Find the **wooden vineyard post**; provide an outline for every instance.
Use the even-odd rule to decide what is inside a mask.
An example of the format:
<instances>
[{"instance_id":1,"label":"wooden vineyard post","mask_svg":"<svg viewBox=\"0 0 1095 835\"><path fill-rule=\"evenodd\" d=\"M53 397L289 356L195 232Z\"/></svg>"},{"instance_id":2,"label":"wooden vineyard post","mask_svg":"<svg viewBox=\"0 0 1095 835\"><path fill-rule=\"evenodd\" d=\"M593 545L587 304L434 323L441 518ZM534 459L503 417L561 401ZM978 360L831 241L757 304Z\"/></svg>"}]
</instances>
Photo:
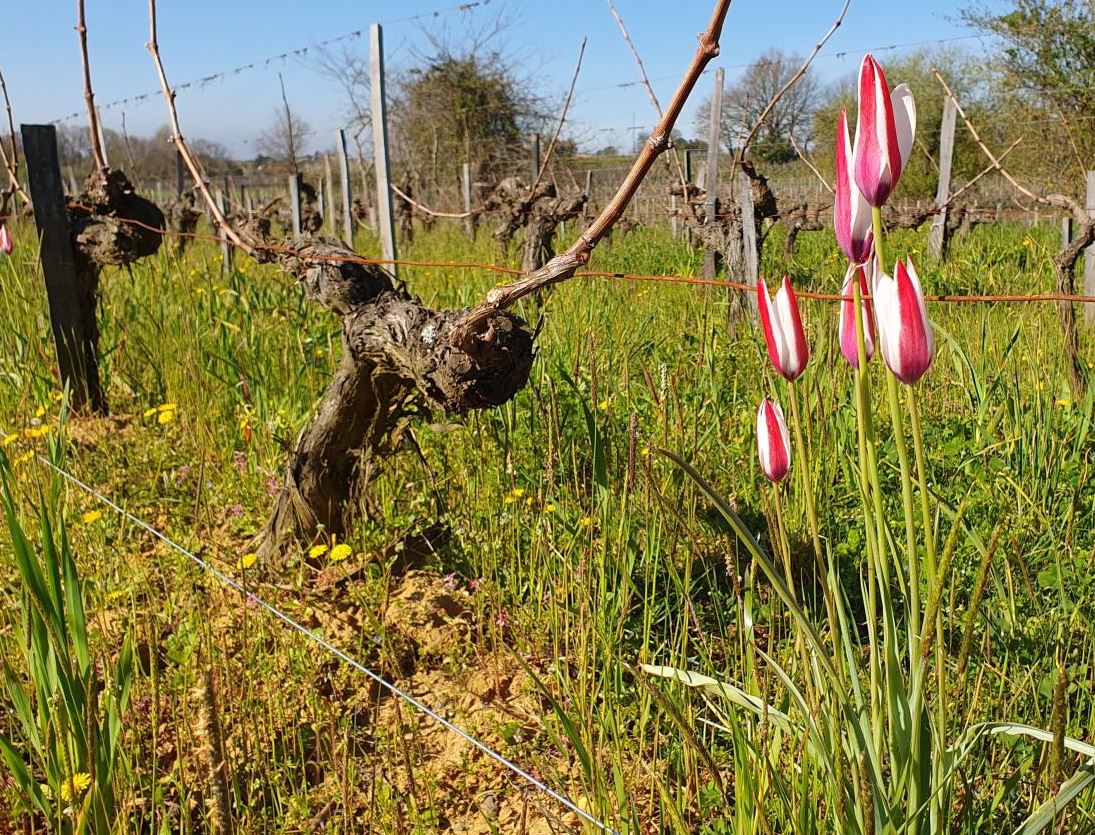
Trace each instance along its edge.
<instances>
[{"instance_id":1,"label":"wooden vineyard post","mask_svg":"<svg viewBox=\"0 0 1095 835\"><path fill-rule=\"evenodd\" d=\"M176 148L175 161L176 187L176 196L178 197L182 195L185 183L184 172L184 163L180 152Z\"/></svg>"},{"instance_id":2,"label":"wooden vineyard post","mask_svg":"<svg viewBox=\"0 0 1095 835\"><path fill-rule=\"evenodd\" d=\"M587 222L592 216L593 195L592 194L594 175L593 169L587 169L585 177L585 194L587 198L583 208L583 220Z\"/></svg>"},{"instance_id":3,"label":"wooden vineyard post","mask_svg":"<svg viewBox=\"0 0 1095 835\"><path fill-rule=\"evenodd\" d=\"M1084 295L1095 296L1095 245L1089 247L1085 250L1084 263ZM1095 216L1095 171L1088 171L1087 176L1085 208L1089 217ZM1095 303L1087 302L1084 306L1084 320L1087 325L1095 325Z\"/></svg>"},{"instance_id":4,"label":"wooden vineyard post","mask_svg":"<svg viewBox=\"0 0 1095 835\"><path fill-rule=\"evenodd\" d=\"M343 240L347 247L353 250L353 240L354 226L352 212L352 189L345 129L338 129L336 136L336 145L339 158L339 164L341 191L342 229Z\"/></svg>"},{"instance_id":5,"label":"wooden vineyard post","mask_svg":"<svg viewBox=\"0 0 1095 835\"><path fill-rule=\"evenodd\" d=\"M948 95L944 103L941 128L939 159L939 176L936 197L936 205L940 208L933 218L929 239L929 251L932 257L938 260L945 259L948 240L946 233L947 208L946 204L949 198L957 110L955 100Z\"/></svg>"},{"instance_id":6,"label":"wooden vineyard post","mask_svg":"<svg viewBox=\"0 0 1095 835\"><path fill-rule=\"evenodd\" d=\"M704 186L705 190L705 213L704 224L709 226L716 223L718 181L718 160L724 80L724 68L717 67L714 76L714 90L712 95L707 140L708 144ZM705 241L703 272L703 278L713 279L717 276L719 261L718 250Z\"/></svg>"},{"instance_id":7,"label":"wooden vineyard post","mask_svg":"<svg viewBox=\"0 0 1095 835\"><path fill-rule=\"evenodd\" d=\"M531 141L531 173L530 183L535 181L539 174L541 163L541 138L539 133L533 133Z\"/></svg>"},{"instance_id":8,"label":"wooden vineyard post","mask_svg":"<svg viewBox=\"0 0 1095 835\"><path fill-rule=\"evenodd\" d=\"M461 179L463 207L463 210L466 215L465 220L465 230L469 238L474 241L477 233L477 224L475 218L470 214L472 210L472 185L470 167L470 163L466 161L462 165Z\"/></svg>"},{"instance_id":9,"label":"wooden vineyard post","mask_svg":"<svg viewBox=\"0 0 1095 835\"><path fill-rule=\"evenodd\" d=\"M232 272L234 252L231 242L222 230L218 228L217 236L219 237L222 262L222 274L228 275ZM227 219L229 215L229 206L228 195L230 191L230 184L227 176L224 181L222 190L218 196L218 201L221 212Z\"/></svg>"},{"instance_id":10,"label":"wooden vineyard post","mask_svg":"<svg viewBox=\"0 0 1095 835\"><path fill-rule=\"evenodd\" d=\"M298 173L289 175L288 181L289 199L292 228L292 233L294 237L300 237L301 231L300 180L302 176Z\"/></svg>"},{"instance_id":11,"label":"wooden vineyard post","mask_svg":"<svg viewBox=\"0 0 1095 835\"><path fill-rule=\"evenodd\" d=\"M338 226L335 221L335 208L334 193L331 162L329 153L324 155L325 179L325 189L327 210L324 216L324 222L329 234L334 235Z\"/></svg>"},{"instance_id":12,"label":"wooden vineyard post","mask_svg":"<svg viewBox=\"0 0 1095 835\"><path fill-rule=\"evenodd\" d=\"M390 169L385 90L382 28L379 23L370 26L370 46L371 108L375 163L374 167L377 185L377 216L382 256L384 260L393 262L398 258L394 229L393 211L390 186ZM392 263L385 265L393 275L398 275L398 264Z\"/></svg>"},{"instance_id":13,"label":"wooden vineyard post","mask_svg":"<svg viewBox=\"0 0 1095 835\"><path fill-rule=\"evenodd\" d=\"M99 376L94 333L95 323L95 298L82 290L78 282L67 207L57 155L56 128L52 125L35 125L23 124L21 133L36 227L41 240L40 254L61 382L70 389L71 406L74 411L90 410L105 414L106 403Z\"/></svg>"},{"instance_id":14,"label":"wooden vineyard post","mask_svg":"<svg viewBox=\"0 0 1095 835\"><path fill-rule=\"evenodd\" d=\"M758 250L756 233L755 212L750 177L743 171L739 171L737 177L738 199L742 222L742 238L745 269L745 283L756 289L759 277ZM746 292L747 301L754 320L757 312L756 292Z\"/></svg>"},{"instance_id":15,"label":"wooden vineyard post","mask_svg":"<svg viewBox=\"0 0 1095 835\"><path fill-rule=\"evenodd\" d=\"M1073 231L1073 217L1069 215L1062 218L1061 225L1061 248L1064 249L1071 243Z\"/></svg>"}]
</instances>

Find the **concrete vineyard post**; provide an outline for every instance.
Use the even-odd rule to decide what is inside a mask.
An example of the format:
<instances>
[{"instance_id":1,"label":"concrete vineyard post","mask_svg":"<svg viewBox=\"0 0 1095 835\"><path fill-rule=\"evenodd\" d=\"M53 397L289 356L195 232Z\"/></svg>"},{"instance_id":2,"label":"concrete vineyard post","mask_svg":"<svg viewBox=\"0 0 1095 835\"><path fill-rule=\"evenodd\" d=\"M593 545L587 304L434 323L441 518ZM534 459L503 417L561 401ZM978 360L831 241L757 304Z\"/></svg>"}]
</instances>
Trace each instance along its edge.
<instances>
[{"instance_id":1,"label":"concrete vineyard post","mask_svg":"<svg viewBox=\"0 0 1095 835\"><path fill-rule=\"evenodd\" d=\"M55 126L23 124L21 131L29 187L37 230L41 240L40 256L46 287L51 326L62 385L69 386L73 411L91 410L106 413L106 403L100 380L94 338L87 323L94 323L94 299L87 299L78 284L67 206L58 160ZM92 310L84 309L90 300Z\"/></svg>"},{"instance_id":2,"label":"concrete vineyard post","mask_svg":"<svg viewBox=\"0 0 1095 835\"><path fill-rule=\"evenodd\" d=\"M936 195L936 204L939 208L933 219L929 239L929 250L932 257L938 260L945 258L948 241L946 233L947 208L946 203L949 197L957 110L955 100L947 95L944 104L941 127L939 161L939 176Z\"/></svg>"},{"instance_id":3,"label":"concrete vineyard post","mask_svg":"<svg viewBox=\"0 0 1095 835\"><path fill-rule=\"evenodd\" d=\"M327 210L324 216L324 222L329 234L334 235L336 231L334 190L331 163L329 154L324 154L325 180L325 189Z\"/></svg>"},{"instance_id":4,"label":"concrete vineyard post","mask_svg":"<svg viewBox=\"0 0 1095 835\"><path fill-rule=\"evenodd\" d=\"M391 173L389 154L385 88L382 27L378 24L372 24L370 28L370 46L371 108L375 163L374 167L377 185L377 216L382 256L387 261L394 261L398 258L395 234L390 182ZM398 275L398 265L393 263L385 265L393 274Z\"/></svg>"},{"instance_id":5,"label":"concrete vineyard post","mask_svg":"<svg viewBox=\"0 0 1095 835\"><path fill-rule=\"evenodd\" d=\"M758 282L759 273L758 254L754 205L750 177L743 171L739 171L737 177L737 187L739 207L741 212L744 262L746 270L744 282L754 289ZM756 318L757 308L756 296L754 292L746 292L747 299L752 315Z\"/></svg>"},{"instance_id":6,"label":"concrete vineyard post","mask_svg":"<svg viewBox=\"0 0 1095 835\"><path fill-rule=\"evenodd\" d=\"M354 225L352 213L352 188L345 129L338 129L336 136L336 145L339 158L339 166L341 193L342 227L343 241L349 248L353 249L353 239Z\"/></svg>"},{"instance_id":7,"label":"concrete vineyard post","mask_svg":"<svg viewBox=\"0 0 1095 835\"><path fill-rule=\"evenodd\" d=\"M705 225L714 224L717 207L718 175L718 161L724 80L724 68L717 67L714 74L714 87L710 109L707 140L708 144L704 186L705 190ZM703 278L714 279L718 272L719 253L705 242L703 272Z\"/></svg>"}]
</instances>

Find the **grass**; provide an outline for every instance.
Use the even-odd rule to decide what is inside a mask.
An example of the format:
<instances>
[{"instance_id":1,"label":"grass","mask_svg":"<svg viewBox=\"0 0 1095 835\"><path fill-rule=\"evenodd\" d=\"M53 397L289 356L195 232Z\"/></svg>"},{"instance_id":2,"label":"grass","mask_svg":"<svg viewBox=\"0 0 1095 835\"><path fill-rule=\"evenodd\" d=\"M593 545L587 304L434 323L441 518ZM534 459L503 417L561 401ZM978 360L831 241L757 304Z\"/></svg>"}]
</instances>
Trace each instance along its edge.
<instances>
[{"instance_id":1,"label":"grass","mask_svg":"<svg viewBox=\"0 0 1095 835\"><path fill-rule=\"evenodd\" d=\"M673 450L705 476L767 549L776 519L755 460L754 421L759 398L781 389L751 328L728 340L723 290L589 278L559 286L545 306L538 356L529 385L508 405L455 423L438 414L415 425L416 446L394 458L374 488L378 512L349 536L351 557L304 559L275 579L246 568L246 539L260 527L283 462L282 444L305 424L339 354L339 327L275 270L241 260L223 277L215 248L198 243L180 260L167 251L103 280L101 366L114 418L61 422L44 294L30 227L22 225L14 258L0 260L0 412L18 517L33 521L53 489L82 578L90 647L111 669L129 641L136 659L113 788L117 831L206 832L215 814L201 684L212 674L236 830L432 833L458 822L474 832L566 831L577 819L437 730L179 556L72 488L57 484L27 453L59 440L68 468L356 657L392 678L620 830L723 833L839 831L838 810L824 776L776 724L717 705L703 691L644 675L638 664L665 665L752 687L782 712L791 707L761 649L801 681L794 622L737 537L687 476L655 450ZM1053 305L936 305L937 358L920 389L930 480L941 532L964 501L964 519L941 600L953 732L981 721L1028 723L1090 742L1095 736L1095 497L1092 396L1069 392ZM813 357L799 388L810 436L822 536L837 561L850 612L862 633L863 523L859 510L852 375L836 348L834 304L803 300ZM978 740L955 779L952 832L1012 831L1083 763L1083 756L1032 739ZM911 254L930 294L1050 291L1056 228L1000 226L973 229L941 269L928 263L926 232L891 235L887 249ZM697 273L701 258L662 229L643 228L597 251L591 268L642 274ZM764 276L791 273L797 287L836 290L844 273L830 234L803 234L788 261L777 229L765 249ZM817 625L825 621L802 498L805 473L796 473L783 504L798 592ZM462 269L408 268L401 275L431 305L451 307L474 303L501 277ZM401 249L403 258L426 261L499 261L486 229L473 245L455 227L439 226ZM22 595L13 557L5 555L0 594L0 637L12 675L29 681L17 630ZM448 525L453 537L418 569L404 571L398 541L434 521ZM900 477L893 441L881 434L880 463L888 520L901 519ZM1065 832L1095 831L1095 795L1088 789L1056 820ZM8 780L0 803L26 827L45 829ZM0 734L27 751L10 709L4 711ZM883 389L881 363L874 362L875 392Z\"/></svg>"}]
</instances>

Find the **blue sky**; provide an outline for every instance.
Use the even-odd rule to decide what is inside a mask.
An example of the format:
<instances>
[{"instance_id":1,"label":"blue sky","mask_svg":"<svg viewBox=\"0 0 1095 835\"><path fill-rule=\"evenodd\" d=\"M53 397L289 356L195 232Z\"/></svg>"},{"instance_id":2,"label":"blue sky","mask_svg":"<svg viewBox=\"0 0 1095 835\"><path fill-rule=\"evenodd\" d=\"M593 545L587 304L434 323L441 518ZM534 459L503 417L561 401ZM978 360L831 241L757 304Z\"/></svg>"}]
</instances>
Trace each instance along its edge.
<instances>
[{"instance_id":1,"label":"blue sky","mask_svg":"<svg viewBox=\"0 0 1095 835\"><path fill-rule=\"evenodd\" d=\"M376 21L384 24L388 68L408 67L427 43L424 27L446 25L454 29L491 20L503 8L511 23L504 40L544 95L560 101L567 87L582 36L589 40L571 114L571 131L587 147L629 144L632 125L651 126L652 109L641 86L617 86L639 79L635 65L603 0L493 0L461 12L459 0L285 2L268 0L159 0L160 44L170 81L178 84L361 29ZM227 76L225 80L179 91L178 104L185 134L220 141L240 157L254 155L254 138L272 122L280 100L277 72L283 73L290 102L315 130L310 149L326 148L345 111L339 88L304 59L292 58ZM19 122L53 121L82 108L82 86L73 1L42 0L6 17L0 29L0 67L6 76ZM959 4L942 0L854 0L842 25L811 70L827 81L852 72L864 50L874 49L879 60L912 48L905 44L942 39L974 51L984 47L956 18ZM99 104L157 89L156 76L144 43L149 39L146 0L86 0L94 88ZM735 0L730 10L717 62L726 68L728 79L770 46L807 53L831 23L841 4L838 0ZM643 58L659 99L667 100L695 47L695 35L707 25L712 0L615 0ZM144 101L102 110L106 127L120 128L123 110L130 133L149 134L166 121L163 100L153 95ZM686 135L692 135L695 104L711 87L707 76L680 122ZM344 42L364 54L369 46L367 36ZM989 8L1003 6L1003 0L990 0Z\"/></svg>"}]
</instances>

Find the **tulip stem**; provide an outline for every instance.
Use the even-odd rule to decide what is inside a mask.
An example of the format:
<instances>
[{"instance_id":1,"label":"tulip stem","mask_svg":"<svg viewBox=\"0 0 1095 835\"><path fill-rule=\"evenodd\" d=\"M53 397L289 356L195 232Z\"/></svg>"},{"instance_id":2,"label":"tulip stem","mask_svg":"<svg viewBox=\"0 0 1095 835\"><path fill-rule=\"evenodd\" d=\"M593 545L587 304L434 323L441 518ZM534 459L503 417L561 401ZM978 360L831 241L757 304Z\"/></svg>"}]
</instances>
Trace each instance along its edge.
<instances>
[{"instance_id":1,"label":"tulip stem","mask_svg":"<svg viewBox=\"0 0 1095 835\"><path fill-rule=\"evenodd\" d=\"M885 263L883 245L883 231L881 207L872 207L873 246L879 269L884 269Z\"/></svg>"},{"instance_id":2,"label":"tulip stem","mask_svg":"<svg viewBox=\"0 0 1095 835\"><path fill-rule=\"evenodd\" d=\"M807 518L817 567L822 585L828 621L835 655L839 656L840 649L838 628L833 595L833 587L835 583L831 565L827 569L826 561L821 544L811 468L812 462L801 415L797 388L793 384L789 385L793 425L802 464L801 469Z\"/></svg>"}]
</instances>

